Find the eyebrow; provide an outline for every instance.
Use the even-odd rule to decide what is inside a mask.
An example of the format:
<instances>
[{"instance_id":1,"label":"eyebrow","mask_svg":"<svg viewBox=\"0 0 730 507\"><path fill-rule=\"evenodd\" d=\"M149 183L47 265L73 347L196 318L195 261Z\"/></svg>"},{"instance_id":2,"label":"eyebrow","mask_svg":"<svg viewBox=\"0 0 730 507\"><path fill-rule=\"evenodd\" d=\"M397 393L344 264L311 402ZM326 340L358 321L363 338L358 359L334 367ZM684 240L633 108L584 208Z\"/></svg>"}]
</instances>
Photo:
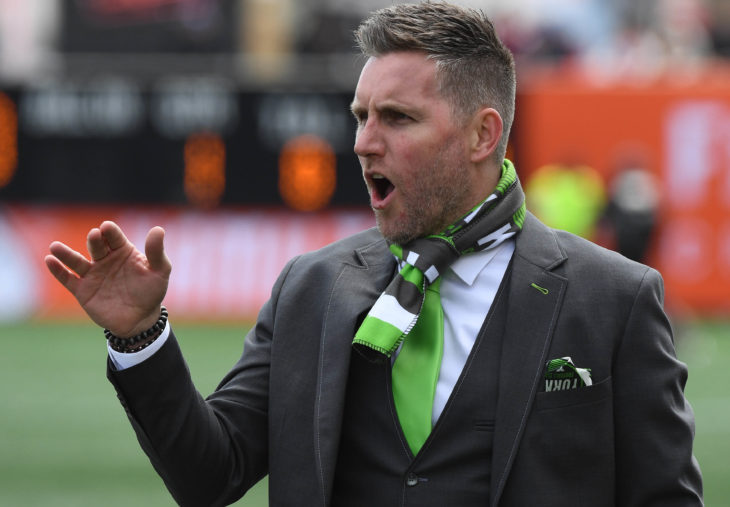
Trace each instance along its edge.
<instances>
[{"instance_id":1,"label":"eyebrow","mask_svg":"<svg viewBox=\"0 0 730 507\"><path fill-rule=\"evenodd\" d=\"M355 99L351 102L350 106L350 110L353 115L357 116L358 113L361 113L367 109L365 108L357 102L357 99Z\"/></svg>"},{"instance_id":2,"label":"eyebrow","mask_svg":"<svg viewBox=\"0 0 730 507\"><path fill-rule=\"evenodd\" d=\"M376 110L379 114L386 113L398 112L415 116L417 108L398 102L393 103L388 102L376 108ZM350 110L353 115L357 117L360 114L367 112L368 108L358 103L357 99L354 99L350 105Z\"/></svg>"}]
</instances>

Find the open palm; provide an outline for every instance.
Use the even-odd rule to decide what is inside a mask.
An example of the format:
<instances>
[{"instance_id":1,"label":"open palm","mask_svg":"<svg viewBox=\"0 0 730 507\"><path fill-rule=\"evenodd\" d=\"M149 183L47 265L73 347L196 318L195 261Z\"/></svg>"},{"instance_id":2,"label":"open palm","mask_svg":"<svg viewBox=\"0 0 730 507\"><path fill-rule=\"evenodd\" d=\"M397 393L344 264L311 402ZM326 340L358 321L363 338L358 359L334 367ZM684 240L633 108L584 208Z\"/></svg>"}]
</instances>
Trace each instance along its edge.
<instances>
[{"instance_id":1,"label":"open palm","mask_svg":"<svg viewBox=\"0 0 730 507\"><path fill-rule=\"evenodd\" d=\"M163 247L164 231L161 227L153 227L148 233L145 244L145 254L141 253L126 237L122 231L114 222L107 221L88 232L87 243L90 259L60 242L53 242L50 246L50 254L44 259L51 272L76 298L93 321L120 337L132 336L152 326L159 316L160 306L166 293L171 267Z\"/></svg>"}]
</instances>

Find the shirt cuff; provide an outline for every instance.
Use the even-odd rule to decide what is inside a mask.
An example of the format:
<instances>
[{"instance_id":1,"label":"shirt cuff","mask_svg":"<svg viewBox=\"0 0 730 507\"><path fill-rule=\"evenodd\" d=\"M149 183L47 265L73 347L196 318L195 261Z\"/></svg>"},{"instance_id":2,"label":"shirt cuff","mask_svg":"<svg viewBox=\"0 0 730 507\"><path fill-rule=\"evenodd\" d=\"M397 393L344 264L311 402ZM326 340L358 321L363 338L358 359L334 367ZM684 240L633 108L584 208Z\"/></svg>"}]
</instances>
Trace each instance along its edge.
<instances>
[{"instance_id":1,"label":"shirt cuff","mask_svg":"<svg viewBox=\"0 0 730 507\"><path fill-rule=\"evenodd\" d=\"M126 369L141 363L153 355L163 346L170 334L170 324L168 320L163 331L158 338L153 341L150 345L140 351L131 353L124 353L113 350L107 342L108 353L112 363L118 371Z\"/></svg>"}]
</instances>

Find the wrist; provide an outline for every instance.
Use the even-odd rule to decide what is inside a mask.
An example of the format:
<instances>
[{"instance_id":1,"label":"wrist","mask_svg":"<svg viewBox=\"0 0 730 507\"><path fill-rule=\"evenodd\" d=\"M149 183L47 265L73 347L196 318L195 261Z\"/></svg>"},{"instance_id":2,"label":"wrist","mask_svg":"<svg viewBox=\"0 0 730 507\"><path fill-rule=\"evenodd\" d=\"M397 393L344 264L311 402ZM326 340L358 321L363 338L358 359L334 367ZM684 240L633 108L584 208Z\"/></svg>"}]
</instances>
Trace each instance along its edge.
<instances>
[{"instance_id":1,"label":"wrist","mask_svg":"<svg viewBox=\"0 0 730 507\"><path fill-rule=\"evenodd\" d=\"M160 312L152 323L144 330L130 337L121 337L114 335L109 329L104 329L104 333L108 341L109 345L114 351L122 353L130 353L139 352L154 342L162 333L167 325L168 313L165 307L161 306ZM147 318L143 323L148 321Z\"/></svg>"},{"instance_id":2,"label":"wrist","mask_svg":"<svg viewBox=\"0 0 730 507\"><path fill-rule=\"evenodd\" d=\"M122 334L111 333L123 339L134 337L153 327L160 317L164 306L160 305L150 314L139 322L138 324Z\"/></svg>"}]
</instances>

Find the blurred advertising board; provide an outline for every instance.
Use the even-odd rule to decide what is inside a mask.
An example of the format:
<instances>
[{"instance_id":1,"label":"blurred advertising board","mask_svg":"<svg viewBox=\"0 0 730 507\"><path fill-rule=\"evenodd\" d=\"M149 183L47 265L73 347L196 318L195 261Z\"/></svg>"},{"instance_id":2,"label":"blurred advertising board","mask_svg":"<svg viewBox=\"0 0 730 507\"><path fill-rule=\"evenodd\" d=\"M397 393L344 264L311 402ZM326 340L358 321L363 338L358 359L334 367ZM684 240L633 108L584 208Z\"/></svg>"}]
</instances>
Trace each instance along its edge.
<instances>
[{"instance_id":1,"label":"blurred advertising board","mask_svg":"<svg viewBox=\"0 0 730 507\"><path fill-rule=\"evenodd\" d=\"M205 180L211 165L220 165L219 189L213 201L215 205L264 205L289 203L278 187L283 169L280 162L291 143L306 137L317 141L330 155L336 185L324 203L338 206L367 205L367 199L358 162L353 152L355 126L349 107L352 93L278 92L239 91L232 81L211 76L171 77L144 86L130 79L97 75L84 81L73 80L38 83L27 87L0 92L0 201L89 204L107 203L130 204L153 203L167 205L199 204L189 191L188 180ZM4 146L12 148L17 155L10 161ZM199 144L206 137L220 148L210 150L210 143Z\"/></svg>"},{"instance_id":2,"label":"blurred advertising board","mask_svg":"<svg viewBox=\"0 0 730 507\"><path fill-rule=\"evenodd\" d=\"M178 320L253 320L262 305L269 297L274 281L288 260L299 254L319 248L338 239L373 226L374 220L368 208L306 214L276 209L219 210L214 213L197 212L170 207L154 208L39 206L11 205L0 208L0 321L28 317L51 318L78 318L84 316L76 302L46 269L43 260L52 241L59 240L86 254L85 242L88 231L105 220L113 220L119 224L133 243L143 250L146 232L157 224L166 229L165 247L174 269L165 302Z\"/></svg>"},{"instance_id":3,"label":"blurred advertising board","mask_svg":"<svg viewBox=\"0 0 730 507\"><path fill-rule=\"evenodd\" d=\"M529 179L531 171L546 165L558 163L588 165L602 175L608 192L620 172L638 164L656 177L660 197L658 226L646 262L659 270L664 276L668 309L677 313L727 314L730 310L730 67L715 67L645 79L605 80L566 73L531 76L519 93L518 166L523 169L523 179Z\"/></svg>"}]
</instances>

